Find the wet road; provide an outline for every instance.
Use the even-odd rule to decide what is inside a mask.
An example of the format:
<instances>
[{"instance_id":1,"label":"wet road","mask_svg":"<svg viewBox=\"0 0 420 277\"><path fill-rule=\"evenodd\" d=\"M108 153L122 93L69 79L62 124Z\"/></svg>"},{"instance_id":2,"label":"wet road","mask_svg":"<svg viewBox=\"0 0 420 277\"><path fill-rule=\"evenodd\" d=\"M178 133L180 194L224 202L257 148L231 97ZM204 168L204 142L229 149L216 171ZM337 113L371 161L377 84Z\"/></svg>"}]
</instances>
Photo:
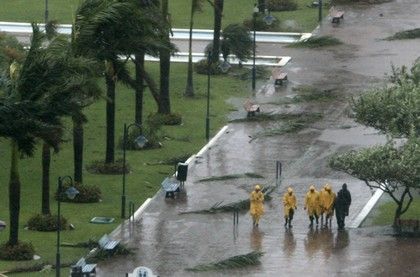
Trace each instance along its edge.
<instances>
[{"instance_id":1,"label":"wet road","mask_svg":"<svg viewBox=\"0 0 420 277\"><path fill-rule=\"evenodd\" d=\"M337 27L332 27L329 21L325 21L319 32L333 35L344 41L344 45L324 50L291 49L269 44L259 45L260 53L292 56L293 60L286 68L289 74L289 83L276 92L272 86L261 83L262 88L256 96L264 112L277 113L296 112L323 113L323 118L296 134L256 137L260 132L279 127L279 122L230 123L227 130L208 151L196 158L189 167L189 174L184 193L174 200L164 198L163 192L155 196L142 218L133 223L127 223L115 236L136 249L134 255L109 260L98 265L98 276L121 276L141 265L149 267L159 276L279 276L283 274L295 276L397 276L420 276L418 259L420 239L398 239L373 229L348 229L342 233L337 231L335 219L331 228L308 228L308 220L303 208L303 197L311 182L319 188L328 181L336 192L344 181L354 197L347 223L353 220L371 195L371 191L361 182L346 175L330 170L327 165L328 158L334 153L356 147L362 147L384 142L384 138L377 135L375 131L358 126L348 118L348 98L368 87L382 82L385 73L389 72L391 62L397 65L411 64L418 55L418 40L404 41L384 41L380 39L402 30L419 26L420 2L403 0L375 6L345 7L345 20ZM206 209L221 201L226 204L247 198L255 183L270 185L275 183L275 163L278 159L283 165L282 181L272 200L265 205L266 213L257 229L252 228L249 213L240 213L238 229L233 229L233 217L232 213L208 214L179 214L184 211ZM259 266L240 269L197 273L186 272L185 268L247 253L253 250L259 250L265 253ZM308 102L284 105L277 103L296 94L291 88L301 84L309 85L325 89L331 89L340 94L335 101L320 103ZM283 228L283 213L280 198L288 184L293 185L298 198L298 209L295 216L294 226L291 230ZM261 174L265 179L238 178L226 181L198 182L201 178L251 172ZM246 116L242 109L243 99L230 99L239 111L231 113L232 119Z\"/></svg>"}]
</instances>

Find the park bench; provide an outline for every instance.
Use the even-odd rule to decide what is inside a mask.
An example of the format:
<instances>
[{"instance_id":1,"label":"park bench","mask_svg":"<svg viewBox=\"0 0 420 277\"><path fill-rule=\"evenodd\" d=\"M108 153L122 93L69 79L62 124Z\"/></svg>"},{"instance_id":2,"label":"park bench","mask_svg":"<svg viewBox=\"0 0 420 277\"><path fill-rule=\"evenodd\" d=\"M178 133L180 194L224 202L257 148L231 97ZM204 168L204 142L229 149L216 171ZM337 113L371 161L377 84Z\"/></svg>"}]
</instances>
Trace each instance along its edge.
<instances>
[{"instance_id":1,"label":"park bench","mask_svg":"<svg viewBox=\"0 0 420 277\"><path fill-rule=\"evenodd\" d=\"M106 251L112 252L117 249L115 248L119 245L120 241L110 239L108 235L106 234L101 237L101 238L98 242L99 248Z\"/></svg>"},{"instance_id":2,"label":"park bench","mask_svg":"<svg viewBox=\"0 0 420 277\"><path fill-rule=\"evenodd\" d=\"M92 276L96 275L96 264L87 264L85 258L82 257L76 264L71 267L71 276Z\"/></svg>"},{"instance_id":3,"label":"park bench","mask_svg":"<svg viewBox=\"0 0 420 277\"><path fill-rule=\"evenodd\" d=\"M338 24L340 23L340 19L344 19L344 11L335 9L334 5L333 7L331 7L329 11L332 19L332 23L336 23Z\"/></svg>"},{"instance_id":4,"label":"park bench","mask_svg":"<svg viewBox=\"0 0 420 277\"><path fill-rule=\"evenodd\" d=\"M172 177L168 177L164 179L164 180L161 184L162 188L165 192L165 198L174 198L174 196L175 192L179 192L180 190L180 181Z\"/></svg>"},{"instance_id":5,"label":"park bench","mask_svg":"<svg viewBox=\"0 0 420 277\"><path fill-rule=\"evenodd\" d=\"M272 72L272 79L274 80L274 84L275 86L279 86L283 85L284 82L288 80L288 77L286 72L282 72L282 71L278 69L274 69Z\"/></svg>"},{"instance_id":6,"label":"park bench","mask_svg":"<svg viewBox=\"0 0 420 277\"><path fill-rule=\"evenodd\" d=\"M247 113L247 117L254 116L255 116L257 112L260 112L260 106L258 104L254 104L249 100L248 100L243 104L244 108Z\"/></svg>"}]
</instances>

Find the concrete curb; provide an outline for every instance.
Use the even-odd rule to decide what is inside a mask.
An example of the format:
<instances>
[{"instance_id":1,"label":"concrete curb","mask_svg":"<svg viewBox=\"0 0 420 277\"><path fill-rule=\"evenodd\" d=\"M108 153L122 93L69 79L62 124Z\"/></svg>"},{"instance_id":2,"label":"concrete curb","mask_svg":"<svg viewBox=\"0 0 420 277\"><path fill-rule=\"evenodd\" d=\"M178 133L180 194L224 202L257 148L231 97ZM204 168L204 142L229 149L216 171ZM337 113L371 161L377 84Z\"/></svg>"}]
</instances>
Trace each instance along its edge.
<instances>
[{"instance_id":1,"label":"concrete curb","mask_svg":"<svg viewBox=\"0 0 420 277\"><path fill-rule=\"evenodd\" d=\"M361 211L356 217L349 225L348 227L351 228L356 228L360 227L360 226L365 219L383 194L383 190L379 189L377 189L373 195L365 205L362 209Z\"/></svg>"}]
</instances>

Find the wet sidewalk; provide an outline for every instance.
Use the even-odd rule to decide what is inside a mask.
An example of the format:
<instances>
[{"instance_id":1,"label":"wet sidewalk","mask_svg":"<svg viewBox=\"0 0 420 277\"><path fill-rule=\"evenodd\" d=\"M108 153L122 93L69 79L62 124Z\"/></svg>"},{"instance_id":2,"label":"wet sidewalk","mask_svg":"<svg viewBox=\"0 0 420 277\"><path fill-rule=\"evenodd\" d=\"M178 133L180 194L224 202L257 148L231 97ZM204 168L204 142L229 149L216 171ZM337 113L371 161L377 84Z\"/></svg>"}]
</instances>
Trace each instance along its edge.
<instances>
[{"instance_id":1,"label":"wet sidewalk","mask_svg":"<svg viewBox=\"0 0 420 277\"><path fill-rule=\"evenodd\" d=\"M280 53L294 58L286 68L289 73L289 83L276 91L272 85L264 85L256 97L264 113L278 114L289 113L322 113L324 117L299 132L274 136L260 136L261 132L278 128L278 122L267 121L230 123L225 131L207 151L195 158L189 166L189 173L184 192L174 199L165 199L163 191L156 195L140 218L132 223L126 222L115 236L136 250L134 255L116 258L98 264L98 276L121 276L139 266L147 266L160 276L313 276L413 276L420 275L420 269L416 259L419 253L420 239L398 239L375 229L349 229L338 233L335 220L331 228L308 228L309 221L303 208L304 195L312 182L318 189L327 182L331 184L335 192L346 182L353 198L349 216L346 220L347 226L357 216L372 194L364 183L347 175L328 169L328 158L337 152L384 142L384 138L378 135L375 130L363 128L347 118L349 97L372 85L381 83L385 72L390 72L390 61L398 65L402 63L410 65L417 56L413 41L399 41L393 42L378 40L419 22L420 3L407 0L378 5L351 9L347 7L345 20L337 27L333 27L327 19L320 30L321 34L331 34L345 41L344 45L324 50L290 49L267 44L258 49L270 55ZM282 180L271 201L267 201L265 207L266 212L257 229L253 228L249 214L245 212L239 214L239 228L233 229L233 213L203 214L180 214L181 212L207 209L221 201L225 204L248 198L256 182L266 186L275 184L276 161L281 161L283 166ZM212 262L253 251L265 252L260 265L241 269L192 273L184 269L200 264ZM319 103L312 102L284 105L279 103L295 94L292 88L302 84L337 91L340 96L334 101ZM288 185L293 185L297 196L298 205L292 229L284 229L281 197ZM221 181L200 182L204 177L254 173L262 175L263 179L240 178ZM231 114L233 119L247 116L242 109L243 99L231 99L232 103L238 105L238 111Z\"/></svg>"}]
</instances>

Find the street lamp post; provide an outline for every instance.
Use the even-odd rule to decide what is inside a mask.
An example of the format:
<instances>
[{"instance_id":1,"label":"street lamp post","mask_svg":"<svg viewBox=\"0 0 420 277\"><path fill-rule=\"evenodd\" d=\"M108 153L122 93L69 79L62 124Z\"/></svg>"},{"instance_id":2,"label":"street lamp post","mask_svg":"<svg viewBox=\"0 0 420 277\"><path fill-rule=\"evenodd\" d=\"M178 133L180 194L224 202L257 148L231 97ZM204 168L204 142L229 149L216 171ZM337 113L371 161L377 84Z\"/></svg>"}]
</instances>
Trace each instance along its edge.
<instances>
[{"instance_id":1,"label":"street lamp post","mask_svg":"<svg viewBox=\"0 0 420 277\"><path fill-rule=\"evenodd\" d=\"M318 4L319 10L318 10L319 12L318 14L319 16L318 20L321 24L322 20L322 0L318 0Z\"/></svg>"},{"instance_id":2,"label":"street lamp post","mask_svg":"<svg viewBox=\"0 0 420 277\"><path fill-rule=\"evenodd\" d=\"M47 24L49 15L48 4L48 0L45 0L45 13L44 18L45 24Z\"/></svg>"},{"instance_id":3,"label":"street lamp post","mask_svg":"<svg viewBox=\"0 0 420 277\"><path fill-rule=\"evenodd\" d=\"M209 140L209 136L210 136L209 132L210 126L210 119L209 115L210 111L210 75L211 57L211 52L209 52L207 58L207 100L206 119L206 137L207 143Z\"/></svg>"},{"instance_id":4,"label":"street lamp post","mask_svg":"<svg viewBox=\"0 0 420 277\"><path fill-rule=\"evenodd\" d=\"M257 15L259 11L257 4L255 4L253 11L253 59L252 78L252 90L255 91L256 83L256 42L256 23Z\"/></svg>"},{"instance_id":5,"label":"street lamp post","mask_svg":"<svg viewBox=\"0 0 420 277\"><path fill-rule=\"evenodd\" d=\"M70 181L71 186L64 192L68 199L74 199L75 197L79 192L78 190L73 187L73 181L71 177L69 176L64 176L62 177L58 177L57 204L57 244L56 249L57 247L56 254L56 277L59 277L60 275L61 264L60 259L60 242L61 220L61 205L60 196L61 198L63 180L67 179L71 180Z\"/></svg>"},{"instance_id":6,"label":"street lamp post","mask_svg":"<svg viewBox=\"0 0 420 277\"><path fill-rule=\"evenodd\" d=\"M126 156L127 140L129 128L133 126L135 126L141 130L142 132L141 125L136 123L133 123L128 125L124 123L123 140L123 180L122 182L123 184L121 202L121 218L125 218L126 204L126 195L125 191L126 177ZM142 136L137 137L135 141L141 149L147 142L147 139L141 135Z\"/></svg>"}]
</instances>

